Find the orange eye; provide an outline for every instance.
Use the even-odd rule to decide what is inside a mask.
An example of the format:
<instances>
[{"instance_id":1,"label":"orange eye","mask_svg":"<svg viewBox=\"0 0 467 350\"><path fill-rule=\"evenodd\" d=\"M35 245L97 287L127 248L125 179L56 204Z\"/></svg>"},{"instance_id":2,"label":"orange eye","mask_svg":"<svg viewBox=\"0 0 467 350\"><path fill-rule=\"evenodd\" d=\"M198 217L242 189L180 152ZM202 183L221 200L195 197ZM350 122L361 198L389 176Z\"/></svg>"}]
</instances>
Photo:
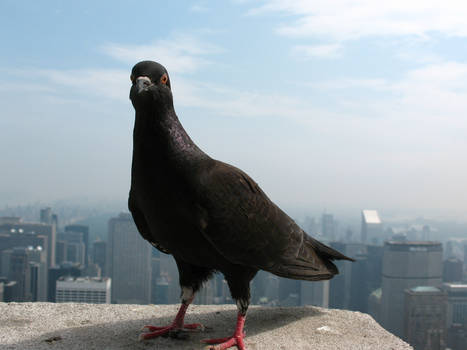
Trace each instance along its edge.
<instances>
[{"instance_id":1,"label":"orange eye","mask_svg":"<svg viewBox=\"0 0 467 350\"><path fill-rule=\"evenodd\" d=\"M160 81L162 84L166 84L168 80L168 78L167 74L164 73L160 79Z\"/></svg>"}]
</instances>

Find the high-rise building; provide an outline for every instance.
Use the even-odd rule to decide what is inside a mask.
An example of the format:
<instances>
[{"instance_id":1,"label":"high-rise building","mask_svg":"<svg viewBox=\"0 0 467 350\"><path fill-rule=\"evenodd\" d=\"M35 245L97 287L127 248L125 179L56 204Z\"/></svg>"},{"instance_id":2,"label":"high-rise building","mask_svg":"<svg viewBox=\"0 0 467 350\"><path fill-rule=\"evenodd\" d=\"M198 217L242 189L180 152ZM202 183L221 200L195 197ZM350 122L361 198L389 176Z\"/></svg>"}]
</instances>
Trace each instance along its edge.
<instances>
[{"instance_id":1,"label":"high-rise building","mask_svg":"<svg viewBox=\"0 0 467 350\"><path fill-rule=\"evenodd\" d=\"M385 239L383 232L382 223L378 213L376 210L362 210L361 235L361 242L376 245L382 245Z\"/></svg>"},{"instance_id":2,"label":"high-rise building","mask_svg":"<svg viewBox=\"0 0 467 350\"><path fill-rule=\"evenodd\" d=\"M443 283L443 289L447 294L447 326L448 328L456 324L467 326L467 284L463 283Z\"/></svg>"},{"instance_id":3,"label":"high-rise building","mask_svg":"<svg viewBox=\"0 0 467 350\"><path fill-rule=\"evenodd\" d=\"M89 257L89 226L85 225L76 224L70 225L65 226L65 233L72 234L74 232L76 237L76 233L81 233L81 238L84 245L84 265L87 266Z\"/></svg>"},{"instance_id":4,"label":"high-rise building","mask_svg":"<svg viewBox=\"0 0 467 350\"><path fill-rule=\"evenodd\" d=\"M311 305L328 308L329 306L329 280L324 281L318 281L314 282L308 281L300 281L300 305L303 306L307 305Z\"/></svg>"},{"instance_id":5,"label":"high-rise building","mask_svg":"<svg viewBox=\"0 0 467 350\"><path fill-rule=\"evenodd\" d=\"M43 223L48 224L52 224L52 209L49 207L47 207L40 210L40 222Z\"/></svg>"},{"instance_id":6,"label":"high-rise building","mask_svg":"<svg viewBox=\"0 0 467 350\"><path fill-rule=\"evenodd\" d=\"M167 291L167 299L169 304L179 303L180 299L180 292L178 268L174 259L172 255L164 254L160 254L160 276L165 278L168 284Z\"/></svg>"},{"instance_id":7,"label":"high-rise building","mask_svg":"<svg viewBox=\"0 0 467 350\"><path fill-rule=\"evenodd\" d=\"M212 278L204 283L200 289L195 295L194 304L203 305L210 305L214 304L214 299L216 292L216 287L215 282Z\"/></svg>"},{"instance_id":8,"label":"high-rise building","mask_svg":"<svg viewBox=\"0 0 467 350\"><path fill-rule=\"evenodd\" d=\"M381 315L381 325L389 331L400 337L403 337L404 297L404 291L420 285L437 287L441 285L442 281L442 245L438 242L402 242L390 241L385 243L383 259L382 288Z\"/></svg>"},{"instance_id":9,"label":"high-rise building","mask_svg":"<svg viewBox=\"0 0 467 350\"><path fill-rule=\"evenodd\" d=\"M9 220L0 220L0 250L9 249L14 247L41 246L47 251L47 261L48 267L55 266L56 230L54 224L38 223L24 223L19 220L15 221Z\"/></svg>"},{"instance_id":10,"label":"high-rise building","mask_svg":"<svg viewBox=\"0 0 467 350\"><path fill-rule=\"evenodd\" d=\"M108 226L108 239L107 243L108 251L107 257L108 263L108 273L112 280L113 289L112 298L112 303L120 303L149 304L151 300L151 250L152 246L142 238L137 229L130 214L122 213L118 217L110 218Z\"/></svg>"},{"instance_id":11,"label":"high-rise building","mask_svg":"<svg viewBox=\"0 0 467 350\"><path fill-rule=\"evenodd\" d=\"M110 278L92 278L86 277L84 278L62 277L56 281L56 302L59 303L67 302L101 304L110 304L111 298L111 282Z\"/></svg>"},{"instance_id":12,"label":"high-rise building","mask_svg":"<svg viewBox=\"0 0 467 350\"><path fill-rule=\"evenodd\" d=\"M32 301L31 288L31 269L30 269L28 256L26 248L16 247L13 251L11 255L10 266L10 272L8 277L10 281L16 281L18 285L18 293L16 301L21 302Z\"/></svg>"},{"instance_id":13,"label":"high-rise building","mask_svg":"<svg viewBox=\"0 0 467 350\"><path fill-rule=\"evenodd\" d=\"M352 279L362 281L360 280L366 276L352 276L352 269L356 269L352 264L361 264L362 262L358 262L353 263L349 261L335 261L334 263L337 267L340 273L330 280L330 288L329 307L340 309L349 309L351 306L351 297L352 283L358 283ZM366 253L366 246L361 243L353 243L331 242L331 247L341 252L345 255L352 258L356 258L356 257Z\"/></svg>"},{"instance_id":14,"label":"high-rise building","mask_svg":"<svg viewBox=\"0 0 467 350\"><path fill-rule=\"evenodd\" d=\"M75 231L67 231L63 233L58 233L57 238L59 243L64 245L64 254L67 262L78 263L86 267L86 247L84 242L83 233ZM58 249L59 244L57 244Z\"/></svg>"},{"instance_id":15,"label":"high-rise building","mask_svg":"<svg viewBox=\"0 0 467 350\"><path fill-rule=\"evenodd\" d=\"M78 277L82 276L82 271L83 267L78 264L74 264L67 262L68 263L63 263L58 267L49 268L48 273L47 285L48 283L47 292L47 301L51 302L55 302L56 294L56 282L60 277L65 276Z\"/></svg>"},{"instance_id":16,"label":"high-rise building","mask_svg":"<svg viewBox=\"0 0 467 350\"><path fill-rule=\"evenodd\" d=\"M463 261L457 258L450 258L444 261L443 262L443 282L458 282L462 281L463 275Z\"/></svg>"},{"instance_id":17,"label":"high-rise building","mask_svg":"<svg viewBox=\"0 0 467 350\"><path fill-rule=\"evenodd\" d=\"M321 232L327 241L332 241L336 239L337 230L336 229L336 223L332 214L323 213L321 219Z\"/></svg>"},{"instance_id":18,"label":"high-rise building","mask_svg":"<svg viewBox=\"0 0 467 350\"><path fill-rule=\"evenodd\" d=\"M104 241L98 240L100 241L96 241L93 243L92 254L92 259L93 263L98 265L101 269L102 273L102 276L107 276L107 273L105 269L106 267L106 247L107 245L105 241Z\"/></svg>"},{"instance_id":19,"label":"high-rise building","mask_svg":"<svg viewBox=\"0 0 467 350\"><path fill-rule=\"evenodd\" d=\"M429 286L418 286L405 290L404 327L404 340L414 347L415 350L444 350L446 347L446 294L437 287Z\"/></svg>"},{"instance_id":20,"label":"high-rise building","mask_svg":"<svg viewBox=\"0 0 467 350\"><path fill-rule=\"evenodd\" d=\"M29 265L31 272L31 289L32 301L47 301L47 281L48 277L47 260L47 255L45 251L40 247L27 247L26 252L28 256Z\"/></svg>"}]
</instances>

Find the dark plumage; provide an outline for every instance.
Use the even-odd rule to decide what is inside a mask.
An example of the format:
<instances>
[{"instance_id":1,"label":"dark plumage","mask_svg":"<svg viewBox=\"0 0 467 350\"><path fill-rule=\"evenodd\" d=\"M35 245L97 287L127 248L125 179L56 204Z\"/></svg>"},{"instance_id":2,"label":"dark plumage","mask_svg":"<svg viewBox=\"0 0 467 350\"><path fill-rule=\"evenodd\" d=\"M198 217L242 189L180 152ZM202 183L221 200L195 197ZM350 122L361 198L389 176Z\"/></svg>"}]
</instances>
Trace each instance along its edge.
<instances>
[{"instance_id":1,"label":"dark plumage","mask_svg":"<svg viewBox=\"0 0 467 350\"><path fill-rule=\"evenodd\" d=\"M236 345L243 350L243 325L250 298L249 283L260 268L282 277L312 281L329 279L339 272L331 260L340 259L352 260L347 257L307 235L295 222L269 199L253 179L238 168L211 158L195 145L180 123L174 110L169 78L166 69L160 64L150 61L143 61L134 66L131 77L132 83L130 98L136 111L133 139L134 144L129 208L139 231L143 237L161 251L173 255L178 265L182 290L182 306L173 324L168 327L146 326L152 332L141 334L145 339L184 328L195 328L200 325L183 325L183 318L187 307L202 284L216 271L223 273L228 283L232 296L237 302L239 313L236 331L232 337L208 341L208 343L221 342L215 349Z\"/></svg>"}]
</instances>

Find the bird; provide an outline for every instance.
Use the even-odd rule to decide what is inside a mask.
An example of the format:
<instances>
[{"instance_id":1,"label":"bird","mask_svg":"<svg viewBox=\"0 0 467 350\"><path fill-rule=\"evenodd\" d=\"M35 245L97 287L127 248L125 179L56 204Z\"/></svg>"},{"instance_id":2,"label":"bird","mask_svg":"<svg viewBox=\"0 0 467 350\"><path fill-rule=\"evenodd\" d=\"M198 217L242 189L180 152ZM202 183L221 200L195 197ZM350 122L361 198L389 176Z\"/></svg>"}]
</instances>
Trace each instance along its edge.
<instances>
[{"instance_id":1,"label":"bird","mask_svg":"<svg viewBox=\"0 0 467 350\"><path fill-rule=\"evenodd\" d=\"M209 349L220 350L235 346L241 350L246 350L244 326L250 301L250 282L260 269L281 277L311 281L328 280L339 272L332 260L353 260L310 236L270 199L253 179L237 167L212 158L195 144L183 127L174 109L172 89L168 72L164 66L154 61L141 61L133 67L130 78L131 82L130 99L135 110L135 119L133 131L133 148L128 206L140 235L161 252L172 255L178 267L181 292L181 305L172 323L166 326L145 326L139 338L143 340L170 335L176 337L177 333L204 328L200 323L185 324L184 319L188 307L203 284L218 272L223 274L237 307L237 320L233 334L224 338L203 340Z\"/></svg>"}]
</instances>

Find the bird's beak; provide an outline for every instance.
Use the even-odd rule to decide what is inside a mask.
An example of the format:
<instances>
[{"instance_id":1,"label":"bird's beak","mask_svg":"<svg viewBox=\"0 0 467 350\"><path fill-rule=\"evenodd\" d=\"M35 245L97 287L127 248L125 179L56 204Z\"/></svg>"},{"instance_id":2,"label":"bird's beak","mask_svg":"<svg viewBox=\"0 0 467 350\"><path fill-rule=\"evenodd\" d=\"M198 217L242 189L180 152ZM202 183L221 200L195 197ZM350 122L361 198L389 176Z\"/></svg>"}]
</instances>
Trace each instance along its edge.
<instances>
[{"instance_id":1,"label":"bird's beak","mask_svg":"<svg viewBox=\"0 0 467 350\"><path fill-rule=\"evenodd\" d=\"M148 76L141 76L136 79L136 86L138 94L142 92L143 91L147 91L150 86L154 85Z\"/></svg>"}]
</instances>

